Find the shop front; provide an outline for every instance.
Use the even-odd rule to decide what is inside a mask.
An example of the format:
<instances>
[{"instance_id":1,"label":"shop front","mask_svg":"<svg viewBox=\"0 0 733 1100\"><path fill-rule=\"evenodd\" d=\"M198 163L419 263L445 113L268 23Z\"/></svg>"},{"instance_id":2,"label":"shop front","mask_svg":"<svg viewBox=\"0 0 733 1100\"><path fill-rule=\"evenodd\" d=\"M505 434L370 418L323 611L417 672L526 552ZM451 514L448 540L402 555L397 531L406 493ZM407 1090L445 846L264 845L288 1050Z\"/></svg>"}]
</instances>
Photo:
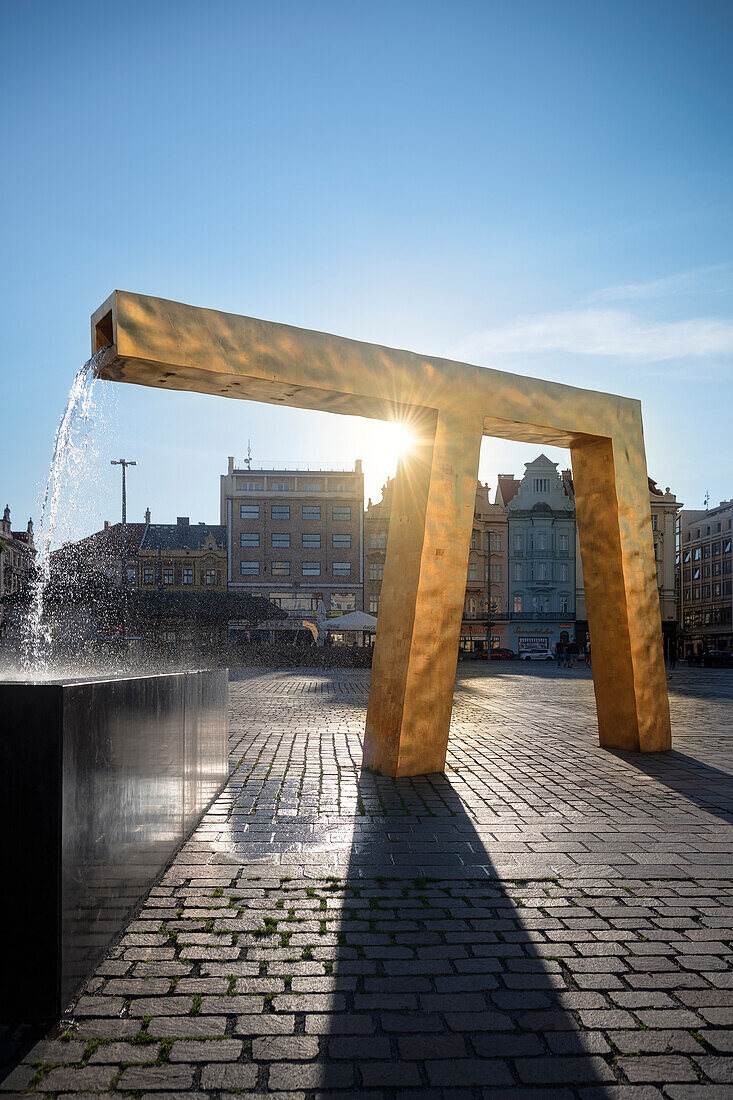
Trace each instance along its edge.
<instances>
[{"instance_id":1,"label":"shop front","mask_svg":"<svg viewBox=\"0 0 733 1100\"><path fill-rule=\"evenodd\" d=\"M554 654L556 644L561 641L568 642L575 638L575 624L573 620L564 620L536 623L529 621L513 621L503 624L492 624L491 637L491 648L496 649L501 648L510 650L517 656L529 651L548 651Z\"/></svg>"}]
</instances>

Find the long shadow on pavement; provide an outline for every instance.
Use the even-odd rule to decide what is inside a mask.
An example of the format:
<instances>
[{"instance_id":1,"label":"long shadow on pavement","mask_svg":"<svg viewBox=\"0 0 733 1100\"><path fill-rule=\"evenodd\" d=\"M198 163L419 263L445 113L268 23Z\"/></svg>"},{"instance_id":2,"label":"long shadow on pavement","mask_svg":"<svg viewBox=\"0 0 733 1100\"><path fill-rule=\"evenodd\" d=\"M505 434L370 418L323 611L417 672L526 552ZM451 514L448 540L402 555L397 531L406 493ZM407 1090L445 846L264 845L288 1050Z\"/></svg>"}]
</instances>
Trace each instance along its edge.
<instances>
[{"instance_id":1,"label":"long shadow on pavement","mask_svg":"<svg viewBox=\"0 0 733 1100\"><path fill-rule=\"evenodd\" d=\"M347 876L333 892L342 901L331 1011L320 1019L327 1042L326 1062L319 1067L322 1083L317 1095L365 1091L364 1095L470 1097L487 1095L524 1096L574 1096L578 1089L616 1080L605 1054L612 1053L601 1035L578 1031L572 1012L604 1006L602 994L579 988L561 958L575 953L564 936L550 942L559 920L540 913L531 924L522 917L523 900L532 897L535 914L538 896L554 907L560 892L554 879L504 883L495 876L490 858L450 781L442 774L396 781L362 771L359 781L361 816L356 819Z\"/></svg>"},{"instance_id":2,"label":"long shadow on pavement","mask_svg":"<svg viewBox=\"0 0 733 1100\"><path fill-rule=\"evenodd\" d=\"M705 763L696 758L674 750L658 754L645 754L616 750L609 753L633 766L640 772L690 801L705 811L722 819L727 823L733 823L733 775Z\"/></svg>"}]
</instances>

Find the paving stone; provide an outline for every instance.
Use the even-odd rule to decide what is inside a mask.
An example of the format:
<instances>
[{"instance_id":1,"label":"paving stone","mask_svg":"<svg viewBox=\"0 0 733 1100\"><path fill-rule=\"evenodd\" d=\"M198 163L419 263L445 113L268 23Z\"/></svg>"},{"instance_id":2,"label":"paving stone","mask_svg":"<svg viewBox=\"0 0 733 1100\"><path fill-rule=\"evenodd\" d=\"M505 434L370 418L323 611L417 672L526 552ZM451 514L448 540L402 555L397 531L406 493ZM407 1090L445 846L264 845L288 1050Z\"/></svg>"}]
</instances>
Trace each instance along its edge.
<instances>
[{"instance_id":1,"label":"paving stone","mask_svg":"<svg viewBox=\"0 0 733 1100\"><path fill-rule=\"evenodd\" d=\"M146 1091L165 1090L179 1090L186 1091L190 1089L193 1079L193 1069L182 1065L176 1065L165 1064L158 1066L134 1066L124 1069L115 1087L120 1090L142 1090Z\"/></svg>"},{"instance_id":2,"label":"paving stone","mask_svg":"<svg viewBox=\"0 0 733 1100\"><path fill-rule=\"evenodd\" d=\"M201 1087L204 1089L230 1091L253 1089L257 1084L258 1070L257 1065L237 1063L238 1064L209 1064L204 1066L201 1073Z\"/></svg>"},{"instance_id":3,"label":"paving stone","mask_svg":"<svg viewBox=\"0 0 733 1100\"><path fill-rule=\"evenodd\" d=\"M697 1081L697 1074L693 1065L689 1059L674 1055L664 1056L651 1056L640 1058L621 1057L617 1061L617 1065L632 1083L644 1081L666 1083L693 1081Z\"/></svg>"},{"instance_id":4,"label":"paving stone","mask_svg":"<svg viewBox=\"0 0 733 1100\"><path fill-rule=\"evenodd\" d=\"M287 1035L285 1036L270 1036L255 1039L252 1044L252 1057L258 1061L274 1061L288 1059L296 1061L306 1061L314 1058L318 1055L319 1043L317 1038L303 1035Z\"/></svg>"}]
</instances>

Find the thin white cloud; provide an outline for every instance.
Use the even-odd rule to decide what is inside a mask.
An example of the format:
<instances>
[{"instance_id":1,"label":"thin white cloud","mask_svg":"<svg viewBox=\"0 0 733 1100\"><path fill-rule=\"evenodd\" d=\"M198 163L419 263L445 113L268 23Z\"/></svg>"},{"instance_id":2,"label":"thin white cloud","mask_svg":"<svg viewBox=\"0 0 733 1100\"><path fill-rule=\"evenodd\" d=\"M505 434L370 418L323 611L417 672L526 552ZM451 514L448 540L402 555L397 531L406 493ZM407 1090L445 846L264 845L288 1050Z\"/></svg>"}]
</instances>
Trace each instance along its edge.
<instances>
[{"instance_id":1,"label":"thin white cloud","mask_svg":"<svg viewBox=\"0 0 733 1100\"><path fill-rule=\"evenodd\" d=\"M472 335L462 345L459 351L461 358L471 360L526 353L559 352L578 355L614 357L630 361L653 362L690 358L733 355L733 321L710 318L700 318L676 321L646 322L625 311L606 309L586 309L531 316Z\"/></svg>"},{"instance_id":2,"label":"thin white cloud","mask_svg":"<svg viewBox=\"0 0 733 1100\"><path fill-rule=\"evenodd\" d=\"M630 300L647 300L694 293L703 294L730 292L733 288L733 264L723 263L694 269L644 283L619 285L598 290L589 296L588 302L606 302Z\"/></svg>"}]
</instances>

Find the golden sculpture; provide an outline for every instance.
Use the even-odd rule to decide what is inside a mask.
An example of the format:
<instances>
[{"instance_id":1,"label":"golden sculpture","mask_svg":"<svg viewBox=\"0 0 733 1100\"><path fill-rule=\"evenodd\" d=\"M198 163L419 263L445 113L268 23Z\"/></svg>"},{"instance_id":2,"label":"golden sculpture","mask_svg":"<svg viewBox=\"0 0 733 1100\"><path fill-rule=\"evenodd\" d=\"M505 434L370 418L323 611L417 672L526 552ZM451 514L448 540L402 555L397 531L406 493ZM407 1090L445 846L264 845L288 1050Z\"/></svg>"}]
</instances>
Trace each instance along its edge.
<instances>
[{"instance_id":1,"label":"golden sculpture","mask_svg":"<svg viewBox=\"0 0 733 1100\"><path fill-rule=\"evenodd\" d=\"M92 316L92 351L111 344L98 373L107 379L409 423L418 442L399 462L395 485L366 724L364 763L394 777L443 771L445 762L482 435L570 447L588 618L593 647L593 674L601 747L654 751L670 748L671 739L640 403L634 400L126 292L116 291Z\"/></svg>"}]
</instances>

